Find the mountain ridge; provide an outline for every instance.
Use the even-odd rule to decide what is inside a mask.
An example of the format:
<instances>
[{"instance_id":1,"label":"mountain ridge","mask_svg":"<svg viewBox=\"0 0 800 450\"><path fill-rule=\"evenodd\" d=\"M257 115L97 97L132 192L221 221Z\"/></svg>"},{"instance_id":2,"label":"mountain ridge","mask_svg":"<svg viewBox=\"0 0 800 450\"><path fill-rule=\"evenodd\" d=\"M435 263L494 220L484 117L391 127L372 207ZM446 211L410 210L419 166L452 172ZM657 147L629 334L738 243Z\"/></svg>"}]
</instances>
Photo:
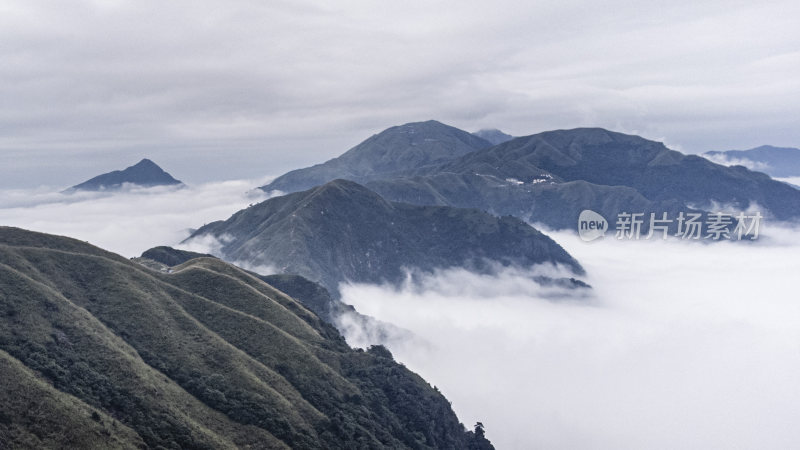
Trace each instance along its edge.
<instances>
[{"instance_id":1,"label":"mountain ridge","mask_svg":"<svg viewBox=\"0 0 800 450\"><path fill-rule=\"evenodd\" d=\"M432 206L422 206L388 201L369 189L349 180L336 180L319 187L270 199L235 214L225 221L214 222L199 229L186 240L206 235L225 237L222 247L223 256L228 260L276 266L276 271L301 275L322 285L334 294L341 282L397 283L405 279L410 268L426 271L451 267L465 267L478 271L490 271L492 264L529 266L539 263L561 264L578 274L585 273L580 264L551 239L518 219L510 217L496 217L479 210Z\"/></svg>"},{"instance_id":2,"label":"mountain ridge","mask_svg":"<svg viewBox=\"0 0 800 450\"><path fill-rule=\"evenodd\" d=\"M40 429L27 419L24 405L14 402L0 404L0 444L40 447L47 441L64 445L66 435L75 448L321 448L357 446L407 448L487 448L488 442L463 429L445 398L419 377L393 361L387 350L377 347L362 351L350 349L336 330L293 299L238 268L214 258L198 257L176 267L171 275L155 271L77 240L0 226L0 352L0 373L10 373L16 378L4 381L0 397L12 386L35 386L25 395L35 395L35 401L58 406L53 417L70 417L71 428Z\"/></svg>"},{"instance_id":3,"label":"mountain ridge","mask_svg":"<svg viewBox=\"0 0 800 450\"><path fill-rule=\"evenodd\" d=\"M623 212L676 216L681 212L697 212L708 215L713 208L724 206L737 210L750 210L758 206L769 220L794 220L800 217L800 199L794 187L741 167L725 167L696 155L686 155L668 148L663 143L595 127L548 131L514 138L496 145L480 148L433 163L421 164L360 179L348 176L342 177L361 183L388 200L413 204L476 208L499 216L511 215L555 229L574 229L580 212L589 208L612 220ZM306 179L306 188L319 180ZM302 170L289 173L294 177L302 175Z\"/></svg>"},{"instance_id":4,"label":"mountain ridge","mask_svg":"<svg viewBox=\"0 0 800 450\"><path fill-rule=\"evenodd\" d=\"M740 167L724 167L695 155L686 155L669 149L661 143L598 128L580 128L569 130L556 130L518 138L490 148L476 151L440 164L422 167L393 178L370 181L366 185L388 199L421 204L437 204L480 208L499 215L510 214L555 228L574 228L580 211L591 208L606 217L615 217L620 212L668 213L713 207L714 202L745 210L755 203L768 210L777 220L790 220L800 216L800 197L794 189L763 174Z\"/></svg>"}]
</instances>

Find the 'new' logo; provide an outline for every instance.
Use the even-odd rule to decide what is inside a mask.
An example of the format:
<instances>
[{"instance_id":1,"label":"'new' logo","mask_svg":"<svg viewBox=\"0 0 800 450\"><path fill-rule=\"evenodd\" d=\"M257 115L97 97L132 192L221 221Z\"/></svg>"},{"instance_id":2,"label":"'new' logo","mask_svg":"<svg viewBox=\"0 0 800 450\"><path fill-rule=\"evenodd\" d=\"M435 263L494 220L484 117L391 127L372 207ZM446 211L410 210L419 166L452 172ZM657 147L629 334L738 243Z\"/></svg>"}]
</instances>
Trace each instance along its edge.
<instances>
[{"instance_id":1,"label":"'new' logo","mask_svg":"<svg viewBox=\"0 0 800 450\"><path fill-rule=\"evenodd\" d=\"M578 232L581 239L587 242L592 241L598 238L603 237L608 229L608 223L602 215L591 210L584 210L579 214L578 225Z\"/></svg>"}]
</instances>

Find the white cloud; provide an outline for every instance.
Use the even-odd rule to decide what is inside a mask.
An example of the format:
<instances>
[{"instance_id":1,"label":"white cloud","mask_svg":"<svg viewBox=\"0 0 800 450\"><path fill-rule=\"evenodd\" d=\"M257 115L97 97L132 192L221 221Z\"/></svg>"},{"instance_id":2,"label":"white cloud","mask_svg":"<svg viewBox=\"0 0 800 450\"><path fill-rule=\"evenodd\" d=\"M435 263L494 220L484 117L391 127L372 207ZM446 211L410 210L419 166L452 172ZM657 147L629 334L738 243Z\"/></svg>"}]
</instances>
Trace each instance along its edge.
<instances>
[{"instance_id":1,"label":"white cloud","mask_svg":"<svg viewBox=\"0 0 800 450\"><path fill-rule=\"evenodd\" d=\"M720 154L702 154L702 156L717 164L728 166L738 165L743 166L753 171L768 172L771 167L768 164L761 162L743 158L735 158Z\"/></svg>"},{"instance_id":2,"label":"white cloud","mask_svg":"<svg viewBox=\"0 0 800 450\"><path fill-rule=\"evenodd\" d=\"M800 177L785 177L783 178L775 178L776 180L784 182L794 186L800 188Z\"/></svg>"},{"instance_id":3,"label":"white cloud","mask_svg":"<svg viewBox=\"0 0 800 450\"><path fill-rule=\"evenodd\" d=\"M497 448L657 448L790 448L800 440L800 433L794 425L800 394L794 375L800 371L800 305L794 280L800 268L800 230L770 227L757 243L621 242L607 239L586 244L568 232L551 234L586 267L595 296L571 301L553 301L540 297L538 289L517 272L497 279L454 272L426 280L424 290L395 290L372 286L348 286L343 291L344 300L361 312L409 330L421 338L416 341L391 341L386 343L397 359L441 389L466 425L481 420ZM349 339L363 345L366 334L353 333Z\"/></svg>"},{"instance_id":4,"label":"white cloud","mask_svg":"<svg viewBox=\"0 0 800 450\"><path fill-rule=\"evenodd\" d=\"M200 253L205 253L220 257L222 254L222 249L226 243L230 242L232 238L229 234L224 234L218 238L210 234L202 234L204 235L197 236L187 241L182 241L173 247L180 249Z\"/></svg>"},{"instance_id":5,"label":"white cloud","mask_svg":"<svg viewBox=\"0 0 800 450\"><path fill-rule=\"evenodd\" d=\"M262 191L252 189L267 180L240 180L209 183L187 187L130 188L119 192L83 192L67 195L45 188L30 190L0 191L0 224L77 238L128 257L137 256L146 249L160 245L176 245L189 235L189 230L213 221L226 219L235 212L267 197Z\"/></svg>"}]
</instances>

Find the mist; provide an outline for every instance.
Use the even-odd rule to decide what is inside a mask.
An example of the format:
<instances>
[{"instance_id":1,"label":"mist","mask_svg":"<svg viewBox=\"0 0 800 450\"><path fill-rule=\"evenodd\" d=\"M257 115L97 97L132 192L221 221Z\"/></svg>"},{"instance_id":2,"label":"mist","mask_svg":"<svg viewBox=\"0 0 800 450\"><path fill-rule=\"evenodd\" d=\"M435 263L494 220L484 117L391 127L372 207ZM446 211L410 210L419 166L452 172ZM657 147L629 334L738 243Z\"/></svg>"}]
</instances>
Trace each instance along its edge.
<instances>
[{"instance_id":1,"label":"mist","mask_svg":"<svg viewBox=\"0 0 800 450\"><path fill-rule=\"evenodd\" d=\"M48 187L0 191L0 225L15 226L26 229L76 238L127 257L137 256L149 248L161 245L177 245L190 234L191 230L213 221L225 219L237 211L267 198L265 193L254 188L266 183L269 179L255 180L236 180L179 187L128 187L120 191L106 192L79 192L67 195Z\"/></svg>"},{"instance_id":2,"label":"mist","mask_svg":"<svg viewBox=\"0 0 800 450\"><path fill-rule=\"evenodd\" d=\"M784 182L794 186L794 187L799 188L800 188L800 177L786 177L784 178L775 178L776 180Z\"/></svg>"},{"instance_id":3,"label":"mist","mask_svg":"<svg viewBox=\"0 0 800 450\"><path fill-rule=\"evenodd\" d=\"M343 285L343 299L357 310L415 333L417 339L384 341L396 358L441 390L467 427L481 420L496 448L609 448L790 448L800 440L800 432L795 425L800 399L796 376L800 368L800 306L794 281L800 270L798 229L769 227L757 242L690 243L675 241L618 241L608 238L586 244L569 232L549 233L586 267L592 294L554 301L517 269L492 278L457 270L431 275L418 285L399 288L363 285ZM349 327L346 336L351 345L368 346L376 333Z\"/></svg>"},{"instance_id":4,"label":"mist","mask_svg":"<svg viewBox=\"0 0 800 450\"><path fill-rule=\"evenodd\" d=\"M722 154L703 154L702 156L717 164L728 166L738 165L743 166L753 171L767 172L772 169L769 165L765 163L744 158L738 158L732 157Z\"/></svg>"}]
</instances>

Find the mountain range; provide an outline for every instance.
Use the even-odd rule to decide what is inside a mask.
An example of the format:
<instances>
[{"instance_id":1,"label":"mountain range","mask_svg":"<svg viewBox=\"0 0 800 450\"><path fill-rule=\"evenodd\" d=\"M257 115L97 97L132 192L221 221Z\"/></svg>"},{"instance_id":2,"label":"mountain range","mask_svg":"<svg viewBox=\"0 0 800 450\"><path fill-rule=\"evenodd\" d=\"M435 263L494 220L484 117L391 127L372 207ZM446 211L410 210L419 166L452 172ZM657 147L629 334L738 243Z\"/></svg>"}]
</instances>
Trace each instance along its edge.
<instances>
[{"instance_id":1,"label":"mountain range","mask_svg":"<svg viewBox=\"0 0 800 450\"><path fill-rule=\"evenodd\" d=\"M766 145L746 150L711 151L702 154L715 162L727 164L737 164L749 166L751 169L763 172L775 177L800 177L800 149L795 148L779 147Z\"/></svg>"},{"instance_id":2,"label":"mountain range","mask_svg":"<svg viewBox=\"0 0 800 450\"><path fill-rule=\"evenodd\" d=\"M553 228L575 229L579 213L588 208L610 219L610 228L615 228L614 217L624 211L677 217L680 212L707 212L719 208L747 209L758 205L764 214L779 220L791 220L800 216L800 194L790 186L743 167L726 167L694 155L685 155L645 138L594 128L553 131L511 139L496 145L470 140L470 134L434 121L395 126L370 138L332 162L292 171L261 189L272 191L311 185L328 176L345 161L358 161L360 185L354 180L337 179L318 186L271 199L241 211L226 220L209 224L194 232L188 240L210 235L221 241L221 257L229 261L273 267L274 273L299 275L324 287L336 299L341 282L398 284L414 274L461 266L479 272L510 265L528 266L543 263L561 265L581 276L581 265L555 243L519 219ZM438 143L436 157L422 157L409 143L436 143L449 142L446 152ZM583 285L574 279L568 285L575 287ZM326 317L327 308L316 311Z\"/></svg>"},{"instance_id":3,"label":"mountain range","mask_svg":"<svg viewBox=\"0 0 800 450\"><path fill-rule=\"evenodd\" d=\"M612 220L621 212L666 213L673 218L679 211L710 210L721 206L743 210L758 205L764 214L779 220L790 220L800 217L800 192L763 174L740 167L726 167L695 155L686 155L669 149L661 143L634 136L596 128L581 128L569 130L557 130L513 139L497 145L481 148L442 161L398 169L391 173L371 177L363 184L388 200L417 204L477 208L498 215L512 215L556 229L575 229L579 212L589 208ZM290 173L299 185L306 172L302 169ZM364 159L368 156L368 140L359 145ZM436 128L431 128L427 139L437 140ZM283 185L284 190L292 191L289 185ZM273 185L262 187L268 191Z\"/></svg>"},{"instance_id":4,"label":"mountain range","mask_svg":"<svg viewBox=\"0 0 800 450\"><path fill-rule=\"evenodd\" d=\"M0 448L187 448L210 449L239 448L492 448L482 435L466 431L440 392L394 360L387 349L376 345L365 351L350 349L338 332L291 297L242 270L215 258L193 258L168 273L155 271L80 241L0 226L0 374Z\"/></svg>"},{"instance_id":5,"label":"mountain range","mask_svg":"<svg viewBox=\"0 0 800 450\"><path fill-rule=\"evenodd\" d=\"M0 226L0 448L337 448L492 449L482 432L466 430L440 391L394 360L389 350L380 345L363 350L351 349L334 326L336 317L346 312L362 322L370 321L339 300L342 282L399 284L420 275L456 267L487 274L504 267L559 266L564 278L535 277L538 282L572 289L586 287L583 267L558 244L525 221L574 230L579 212L589 208L612 220L619 212L664 213L759 207L770 218L795 221L800 215L800 191L755 170L717 164L705 158L673 151L658 142L598 128L559 130L515 138L495 129L472 134L432 120L388 128L328 162L287 173L260 189L280 194L197 230L187 239L216 237L223 258L161 246L129 260L77 240ZM66 191L115 190L126 184L149 186L182 184L146 158L134 166L95 177ZM740 159L795 175L796 150L762 147L743 152L709 152L708 158ZM272 267L274 274L256 274L225 261Z\"/></svg>"},{"instance_id":6,"label":"mountain range","mask_svg":"<svg viewBox=\"0 0 800 450\"><path fill-rule=\"evenodd\" d=\"M124 184L128 184L145 187L180 185L182 182L174 178L149 159L142 159L138 163L123 170L117 170L107 173L99 175L66 190L63 192L88 191L114 190L121 188Z\"/></svg>"},{"instance_id":7,"label":"mountain range","mask_svg":"<svg viewBox=\"0 0 800 450\"><path fill-rule=\"evenodd\" d=\"M319 283L336 296L341 282L372 283L400 283L416 271L428 272L455 267L465 267L478 272L490 272L501 266L512 265L526 267L542 263L559 264L578 276L584 273L580 264L551 239L520 220L509 216L497 217L476 209L465 209L442 206L422 206L389 201L353 181L335 180L317 188L270 199L238 212L227 220L207 224L193 233L188 240L209 235L220 239L222 256L229 261L243 261L249 264L273 266L277 273L297 274Z\"/></svg>"}]
</instances>

